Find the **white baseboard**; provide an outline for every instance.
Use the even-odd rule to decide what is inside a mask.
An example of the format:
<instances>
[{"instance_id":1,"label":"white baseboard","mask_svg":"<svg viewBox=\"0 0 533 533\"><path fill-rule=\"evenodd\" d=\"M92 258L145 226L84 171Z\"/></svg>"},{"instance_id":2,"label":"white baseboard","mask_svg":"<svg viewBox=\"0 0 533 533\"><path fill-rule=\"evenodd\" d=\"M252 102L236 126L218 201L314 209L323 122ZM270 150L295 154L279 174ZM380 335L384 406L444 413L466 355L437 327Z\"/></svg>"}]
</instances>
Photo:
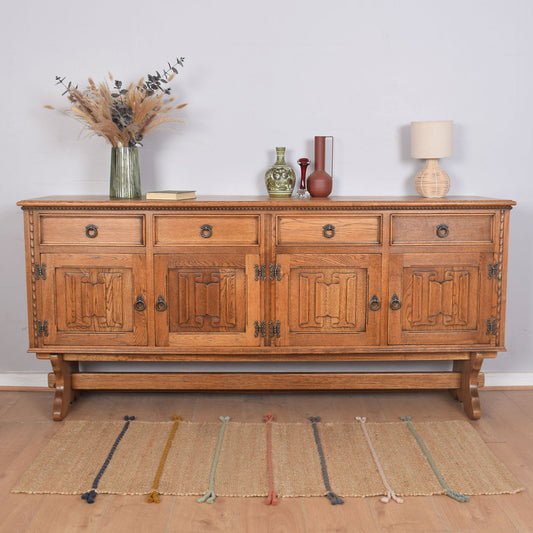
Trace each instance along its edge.
<instances>
[{"instance_id":1,"label":"white baseboard","mask_svg":"<svg viewBox=\"0 0 533 533\"><path fill-rule=\"evenodd\" d=\"M48 388L48 373L44 372L0 372L0 387L29 388ZM533 372L490 372L485 374L485 387L533 387Z\"/></svg>"},{"instance_id":2,"label":"white baseboard","mask_svg":"<svg viewBox=\"0 0 533 533\"><path fill-rule=\"evenodd\" d=\"M500 387L504 388L521 387L533 387L533 372L522 372L518 373L508 372L489 372L485 374L485 387Z\"/></svg>"},{"instance_id":3,"label":"white baseboard","mask_svg":"<svg viewBox=\"0 0 533 533\"><path fill-rule=\"evenodd\" d=\"M0 372L0 387L38 388L39 387L48 388L48 372Z\"/></svg>"}]
</instances>

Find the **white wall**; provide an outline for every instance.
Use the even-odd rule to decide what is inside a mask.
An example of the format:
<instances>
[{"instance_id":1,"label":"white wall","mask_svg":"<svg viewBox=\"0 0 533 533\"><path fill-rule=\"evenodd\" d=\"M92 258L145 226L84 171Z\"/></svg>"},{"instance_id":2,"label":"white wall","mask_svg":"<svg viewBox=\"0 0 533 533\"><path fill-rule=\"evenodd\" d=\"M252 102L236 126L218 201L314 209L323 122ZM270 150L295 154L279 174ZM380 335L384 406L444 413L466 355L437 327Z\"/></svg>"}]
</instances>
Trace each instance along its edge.
<instances>
[{"instance_id":1,"label":"white wall","mask_svg":"<svg viewBox=\"0 0 533 533\"><path fill-rule=\"evenodd\" d=\"M398 195L414 193L413 178L421 163L409 158L409 123L413 120L454 120L454 156L441 163L453 180L450 194L491 196L518 200L519 204L512 214L508 301L507 353L485 363L486 371L533 372L531 314L533 261L530 240L532 217L531 170L528 157L532 147L533 99L533 4L528 0L311 0L256 2L250 0L92 1L87 5L65 0L9 2L3 10L0 35L2 126L0 130L2 193L0 200L1 247L0 372L48 371L50 365L26 354L27 338L22 215L14 203L21 199L53 194L107 194L110 150L102 139L85 137L77 121L43 107L46 103L60 108L68 103L53 82L57 73L84 85L89 76L100 82L110 70L119 80L134 81L178 56L186 56L186 67L173 85L178 100L190 103L182 113L188 124L178 127L178 134L162 130L148 137L141 153L143 190L158 188L195 188L199 194L264 194L263 173L273 161L275 146L286 145L290 163L303 156L312 157L313 135L335 135L334 195Z\"/></svg>"}]
</instances>

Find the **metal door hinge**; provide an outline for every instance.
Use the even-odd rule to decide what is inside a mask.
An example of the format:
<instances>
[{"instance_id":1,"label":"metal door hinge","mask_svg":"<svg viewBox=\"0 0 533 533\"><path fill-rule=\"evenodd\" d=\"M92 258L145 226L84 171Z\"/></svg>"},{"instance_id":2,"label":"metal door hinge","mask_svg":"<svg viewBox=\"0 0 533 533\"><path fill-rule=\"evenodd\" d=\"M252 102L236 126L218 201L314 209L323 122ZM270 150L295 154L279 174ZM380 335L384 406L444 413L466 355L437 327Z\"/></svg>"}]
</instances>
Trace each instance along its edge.
<instances>
[{"instance_id":1,"label":"metal door hinge","mask_svg":"<svg viewBox=\"0 0 533 533\"><path fill-rule=\"evenodd\" d=\"M255 332L255 337L262 336L260 337L265 337L266 335L266 321L260 321L262 322L256 321L254 322Z\"/></svg>"},{"instance_id":2,"label":"metal door hinge","mask_svg":"<svg viewBox=\"0 0 533 533\"><path fill-rule=\"evenodd\" d=\"M280 321L275 322L271 320L270 322L269 320L269 329L270 337L275 337L279 338L281 333L280 326Z\"/></svg>"},{"instance_id":3,"label":"metal door hinge","mask_svg":"<svg viewBox=\"0 0 533 533\"><path fill-rule=\"evenodd\" d=\"M260 266L257 264L254 265L255 273L255 281L258 281L260 278L262 281L266 281L266 266L267 265L263 264Z\"/></svg>"},{"instance_id":4,"label":"metal door hinge","mask_svg":"<svg viewBox=\"0 0 533 533\"><path fill-rule=\"evenodd\" d=\"M276 264L272 263L269 265L270 271L270 280L273 281L276 279L281 282L281 264L274 265Z\"/></svg>"},{"instance_id":5,"label":"metal door hinge","mask_svg":"<svg viewBox=\"0 0 533 533\"><path fill-rule=\"evenodd\" d=\"M500 263L488 263L488 278L489 280L493 278L497 279L498 277L499 279L500 269Z\"/></svg>"},{"instance_id":6,"label":"metal door hinge","mask_svg":"<svg viewBox=\"0 0 533 533\"><path fill-rule=\"evenodd\" d=\"M34 266L35 270L35 279L36 281L40 279L41 278L46 281L46 263L42 263L42 265L37 264L36 262Z\"/></svg>"},{"instance_id":7,"label":"metal door hinge","mask_svg":"<svg viewBox=\"0 0 533 533\"><path fill-rule=\"evenodd\" d=\"M37 320L37 336L48 336L48 322L47 320L41 321L42 320Z\"/></svg>"},{"instance_id":8,"label":"metal door hinge","mask_svg":"<svg viewBox=\"0 0 533 533\"><path fill-rule=\"evenodd\" d=\"M488 318L490 319L486 319L486 334L489 335L496 335L498 327L497 326L497 319L492 319Z\"/></svg>"}]
</instances>

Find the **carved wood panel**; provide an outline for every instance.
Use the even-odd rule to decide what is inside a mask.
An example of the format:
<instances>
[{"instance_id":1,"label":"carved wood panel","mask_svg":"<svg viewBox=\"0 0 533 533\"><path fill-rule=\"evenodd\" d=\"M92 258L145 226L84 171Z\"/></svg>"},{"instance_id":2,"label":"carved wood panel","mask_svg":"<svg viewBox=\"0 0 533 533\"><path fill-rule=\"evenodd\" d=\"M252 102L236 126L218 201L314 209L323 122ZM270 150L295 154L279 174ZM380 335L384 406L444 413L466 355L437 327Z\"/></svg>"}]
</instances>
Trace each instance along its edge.
<instances>
[{"instance_id":1,"label":"carved wood panel","mask_svg":"<svg viewBox=\"0 0 533 533\"><path fill-rule=\"evenodd\" d=\"M276 310L284 334L280 338L280 344L308 345L317 344L349 345L354 343L369 344L378 342L380 311L369 309L369 302L374 294L381 300L380 282L381 278L381 255L315 254L278 255L277 261L281 264L282 279L276 287Z\"/></svg>"},{"instance_id":2,"label":"carved wood panel","mask_svg":"<svg viewBox=\"0 0 533 533\"><path fill-rule=\"evenodd\" d=\"M493 283L487 275L488 264L493 254L406 254L391 257L391 286L390 293L398 297L401 305L400 309L390 309L390 322L389 336L392 343L416 342L445 344L458 343L474 343L489 344L494 341L486 332L486 320L493 315Z\"/></svg>"},{"instance_id":3,"label":"carved wood panel","mask_svg":"<svg viewBox=\"0 0 533 533\"><path fill-rule=\"evenodd\" d=\"M163 254L155 256L155 297L163 297L166 303L166 310L155 312L156 326L156 343L160 346L216 346L259 345L260 337L255 337L254 322L262 319L260 282L254 279L254 265L259 263L259 256L254 254L211 253L209 254Z\"/></svg>"},{"instance_id":4,"label":"carved wood panel","mask_svg":"<svg viewBox=\"0 0 533 533\"><path fill-rule=\"evenodd\" d=\"M43 262L47 263L47 279L39 281L43 296L43 307L40 316L49 323L48 335L43 336L43 344L68 343L75 339L78 343L97 344L120 344L124 343L145 344L147 340L145 311L136 311L134 306L138 295L146 297L144 257L140 256L73 255L51 254L43 257Z\"/></svg>"},{"instance_id":5,"label":"carved wood panel","mask_svg":"<svg viewBox=\"0 0 533 533\"><path fill-rule=\"evenodd\" d=\"M244 268L233 268L212 266L191 268L185 267L176 267L168 269L168 285L169 323L171 332L184 331L224 331L243 332L245 325L245 309L239 309L239 303L245 298L246 288L246 277Z\"/></svg>"}]
</instances>

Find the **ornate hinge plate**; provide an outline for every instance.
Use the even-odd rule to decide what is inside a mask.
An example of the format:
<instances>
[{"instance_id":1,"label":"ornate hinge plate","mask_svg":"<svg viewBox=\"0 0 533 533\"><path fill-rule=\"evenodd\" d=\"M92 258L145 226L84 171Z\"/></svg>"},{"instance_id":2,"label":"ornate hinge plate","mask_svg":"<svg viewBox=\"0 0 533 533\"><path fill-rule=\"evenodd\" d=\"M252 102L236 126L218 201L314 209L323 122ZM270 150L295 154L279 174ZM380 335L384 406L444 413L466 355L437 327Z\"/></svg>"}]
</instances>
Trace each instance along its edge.
<instances>
[{"instance_id":1,"label":"ornate hinge plate","mask_svg":"<svg viewBox=\"0 0 533 533\"><path fill-rule=\"evenodd\" d=\"M492 319L488 318L490 319L486 319L486 334L489 335L496 335L497 333L497 319Z\"/></svg>"},{"instance_id":2,"label":"ornate hinge plate","mask_svg":"<svg viewBox=\"0 0 533 533\"><path fill-rule=\"evenodd\" d=\"M262 322L256 321L254 323L255 332L254 336L257 337L262 336L260 337L265 337L266 335L266 321L260 321Z\"/></svg>"},{"instance_id":3,"label":"ornate hinge plate","mask_svg":"<svg viewBox=\"0 0 533 533\"><path fill-rule=\"evenodd\" d=\"M254 264L255 274L255 281L258 281L260 278L262 281L266 281L266 265L262 263L260 267L258 264Z\"/></svg>"},{"instance_id":4,"label":"ornate hinge plate","mask_svg":"<svg viewBox=\"0 0 533 533\"><path fill-rule=\"evenodd\" d=\"M35 279L36 281L40 279L41 278L46 281L46 263L42 263L42 266L37 263L35 263L34 268L35 275Z\"/></svg>"},{"instance_id":5,"label":"ornate hinge plate","mask_svg":"<svg viewBox=\"0 0 533 533\"><path fill-rule=\"evenodd\" d=\"M495 278L495 279L499 278L500 270L500 263L488 263L488 278L489 280Z\"/></svg>"},{"instance_id":6,"label":"ornate hinge plate","mask_svg":"<svg viewBox=\"0 0 533 533\"><path fill-rule=\"evenodd\" d=\"M41 321L42 320L37 320L37 336L48 336L48 322L47 320Z\"/></svg>"},{"instance_id":7,"label":"ornate hinge plate","mask_svg":"<svg viewBox=\"0 0 533 533\"><path fill-rule=\"evenodd\" d=\"M269 265L270 271L270 280L272 281L276 280L281 281L281 265L272 263Z\"/></svg>"},{"instance_id":8,"label":"ornate hinge plate","mask_svg":"<svg viewBox=\"0 0 533 533\"><path fill-rule=\"evenodd\" d=\"M270 337L275 337L279 338L281 333L280 321L275 322L271 320L270 322L269 320L269 329Z\"/></svg>"}]
</instances>

